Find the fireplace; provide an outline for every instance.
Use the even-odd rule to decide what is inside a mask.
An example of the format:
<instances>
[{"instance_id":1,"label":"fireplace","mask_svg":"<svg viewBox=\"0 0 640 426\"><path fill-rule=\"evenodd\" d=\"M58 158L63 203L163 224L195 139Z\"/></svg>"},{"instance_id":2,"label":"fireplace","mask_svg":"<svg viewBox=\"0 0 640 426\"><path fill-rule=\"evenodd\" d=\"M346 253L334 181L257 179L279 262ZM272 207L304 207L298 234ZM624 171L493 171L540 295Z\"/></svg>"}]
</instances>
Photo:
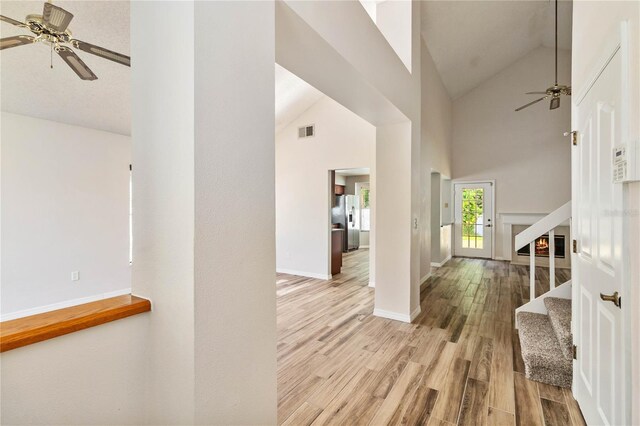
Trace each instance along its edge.
<instances>
[{"instance_id":1,"label":"fireplace","mask_svg":"<svg viewBox=\"0 0 640 426\"><path fill-rule=\"evenodd\" d=\"M550 246L549 235L545 234L536 239L534 247L535 255L541 257L549 257L549 250ZM555 258L565 258L565 235L556 235L554 239L555 239ZM530 256L530 247L531 246L527 245L517 251L517 256Z\"/></svg>"}]
</instances>

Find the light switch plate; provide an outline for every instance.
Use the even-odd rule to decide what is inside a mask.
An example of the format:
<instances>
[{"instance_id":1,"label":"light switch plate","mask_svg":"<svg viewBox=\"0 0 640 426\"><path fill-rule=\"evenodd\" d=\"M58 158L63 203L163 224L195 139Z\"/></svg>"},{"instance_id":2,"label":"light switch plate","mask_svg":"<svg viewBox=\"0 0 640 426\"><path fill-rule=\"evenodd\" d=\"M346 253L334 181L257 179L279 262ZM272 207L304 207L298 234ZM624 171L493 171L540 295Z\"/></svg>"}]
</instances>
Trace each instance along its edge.
<instances>
[{"instance_id":1,"label":"light switch plate","mask_svg":"<svg viewBox=\"0 0 640 426\"><path fill-rule=\"evenodd\" d=\"M72 271L71 278L72 281L78 281L79 279L79 271Z\"/></svg>"}]
</instances>

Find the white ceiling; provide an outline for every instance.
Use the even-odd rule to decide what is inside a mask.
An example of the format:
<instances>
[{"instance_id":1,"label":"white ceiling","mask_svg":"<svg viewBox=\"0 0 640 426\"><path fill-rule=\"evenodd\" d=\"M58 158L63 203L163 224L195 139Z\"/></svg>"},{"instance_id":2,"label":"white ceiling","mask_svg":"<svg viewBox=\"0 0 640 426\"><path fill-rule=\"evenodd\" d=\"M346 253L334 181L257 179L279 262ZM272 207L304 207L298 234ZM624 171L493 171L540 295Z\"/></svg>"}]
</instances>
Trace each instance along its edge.
<instances>
[{"instance_id":1,"label":"white ceiling","mask_svg":"<svg viewBox=\"0 0 640 426\"><path fill-rule=\"evenodd\" d=\"M454 98L465 93L540 45L553 46L553 3L547 0L537 1L453 1L426 1L422 3L422 33L450 95ZM131 134L130 75L129 68L81 51L77 53L99 78L95 81L83 81L54 53L54 68L50 70L50 51L44 43L4 50L0 55L1 110L123 134ZM70 27L76 38L125 54L130 55L129 1L56 1L55 4L68 10L75 15ZM285 127L325 95L282 67L275 65L276 132ZM20 21L29 13L41 13L43 3L29 0L4 1L0 2L0 13ZM560 47L570 48L571 3L563 0L560 5ZM3 22L0 25L0 36L5 37L28 32Z\"/></svg>"},{"instance_id":2,"label":"white ceiling","mask_svg":"<svg viewBox=\"0 0 640 426\"><path fill-rule=\"evenodd\" d=\"M1 85L1 108L5 111L128 135L131 133L130 68L75 49L77 54L97 75L98 81L83 81L54 53L53 62L54 68L50 70L50 48L42 43L3 50L0 55ZM76 38L130 56L130 10L128 1L55 1L56 5L73 13L74 17L69 27ZM43 2L27 1L1 1L0 14L23 21L27 14L42 14ZM5 37L20 34L32 34L26 30L0 22L0 36Z\"/></svg>"},{"instance_id":3,"label":"white ceiling","mask_svg":"<svg viewBox=\"0 0 640 426\"><path fill-rule=\"evenodd\" d=\"M276 63L275 68L275 129L276 134L325 96L324 94L306 82Z\"/></svg>"},{"instance_id":4,"label":"white ceiling","mask_svg":"<svg viewBox=\"0 0 640 426\"><path fill-rule=\"evenodd\" d=\"M422 34L450 96L454 99L466 93L539 46L554 47L554 2L549 0L531 1L518 0L504 1L450 1L426 1L422 3ZM559 1L559 48L571 49L571 19L572 5L571 1Z\"/></svg>"}]
</instances>

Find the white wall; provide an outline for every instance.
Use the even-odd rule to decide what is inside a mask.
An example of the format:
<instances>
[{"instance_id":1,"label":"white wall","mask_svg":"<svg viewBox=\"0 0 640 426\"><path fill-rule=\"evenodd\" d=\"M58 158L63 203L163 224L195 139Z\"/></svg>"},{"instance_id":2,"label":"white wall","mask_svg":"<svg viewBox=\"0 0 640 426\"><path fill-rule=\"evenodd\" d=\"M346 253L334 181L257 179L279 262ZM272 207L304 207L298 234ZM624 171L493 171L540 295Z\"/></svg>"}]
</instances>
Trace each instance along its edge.
<instances>
[{"instance_id":1,"label":"white wall","mask_svg":"<svg viewBox=\"0 0 640 426\"><path fill-rule=\"evenodd\" d=\"M4 320L129 292L131 281L129 261L129 165L131 161L131 137L2 112L1 146L2 154L2 238L1 314ZM71 281L72 271L79 271L79 281Z\"/></svg>"},{"instance_id":2,"label":"white wall","mask_svg":"<svg viewBox=\"0 0 640 426\"><path fill-rule=\"evenodd\" d=\"M510 253L503 253L501 213L549 213L570 200L570 141L562 135L570 128L570 99L563 98L560 109L550 111L546 101L516 113L514 109L534 99L533 95L524 95L529 91L541 91L553 83L554 49L538 48L464 96L454 101L453 138L453 179L460 180L496 179L496 185L496 258L510 258ZM559 55L559 84L570 84L571 52L560 50Z\"/></svg>"},{"instance_id":3,"label":"white wall","mask_svg":"<svg viewBox=\"0 0 640 426\"><path fill-rule=\"evenodd\" d=\"M431 263L440 263L441 260L440 255L440 227L441 221L440 215L441 179L441 175L438 173L431 173L431 180L430 184L431 188L430 212L431 224Z\"/></svg>"},{"instance_id":4,"label":"white wall","mask_svg":"<svg viewBox=\"0 0 640 426\"><path fill-rule=\"evenodd\" d=\"M194 197L195 187L194 154L194 49L185 49L184 44L194 45L194 3L189 1L181 2L131 2L132 107L133 165L133 217L134 247L132 271L132 292L152 300L152 311L144 343L150 355L145 366L144 407L145 423L173 423L192 424L194 420L194 316ZM155 22L170 22L175 36L161 41L154 34ZM134 348L132 353L142 349Z\"/></svg>"},{"instance_id":5,"label":"white wall","mask_svg":"<svg viewBox=\"0 0 640 426\"><path fill-rule=\"evenodd\" d=\"M134 253L133 290L154 302L145 344L151 355L146 363L146 422L153 424L275 424L277 420L276 361L274 170L274 2L156 2L132 2L132 53L134 169ZM157 22L172 22L172 38L168 40L156 37Z\"/></svg>"},{"instance_id":6,"label":"white wall","mask_svg":"<svg viewBox=\"0 0 640 426\"><path fill-rule=\"evenodd\" d=\"M630 30L629 45L630 58L629 73L631 86L629 92L630 116L629 136L632 141L640 139L640 80L637 76L640 75L640 1L592 1L576 0L573 5L573 53L572 68L573 93L579 95L590 82L590 78L607 43L609 34L617 29L622 20L628 21ZM626 201L629 212L625 219L630 231L628 241L631 267L630 282L626 283L631 290L629 306L633 306L632 312L626 317L625 322L631 324L628 336L631 336L631 368L630 377L640 377L640 316L637 308L640 304L640 275L637 270L640 259L640 215L637 211L640 207L640 183L627 184ZM640 424L640 385L638 380L631 380L631 402L632 424Z\"/></svg>"},{"instance_id":7,"label":"white wall","mask_svg":"<svg viewBox=\"0 0 640 426\"><path fill-rule=\"evenodd\" d=\"M412 71L411 54L411 1L407 0L397 0L380 2L376 4L375 19L376 24L391 46L409 71Z\"/></svg>"},{"instance_id":8,"label":"white wall","mask_svg":"<svg viewBox=\"0 0 640 426\"><path fill-rule=\"evenodd\" d=\"M129 244L129 166L131 158L131 137L2 112L1 136L2 160L2 316L22 310L62 302L78 303L114 290L130 289ZM0 424L24 424L142 424L145 418L146 366L150 355L146 350L147 323L150 314L146 313L2 353L0 357ZM80 281L70 282L71 270L80 270Z\"/></svg>"},{"instance_id":9,"label":"white wall","mask_svg":"<svg viewBox=\"0 0 640 426\"><path fill-rule=\"evenodd\" d=\"M145 344L148 321L153 313L145 313L2 353L0 357L1 380L0 385L0 424L7 425L138 425L145 423L145 401L147 389L146 365L153 354L148 352Z\"/></svg>"},{"instance_id":10,"label":"white wall","mask_svg":"<svg viewBox=\"0 0 640 426\"><path fill-rule=\"evenodd\" d=\"M432 170L450 177L451 169L451 157L453 105L439 73L423 39L421 37L422 83L422 124L421 137L422 141L421 160L422 164L421 179L421 223L423 224L420 238L421 242L420 269L422 280L430 274L432 262L438 263L445 258L440 256L440 247L441 233L445 231L439 227L440 220L435 218L438 227L433 227L432 216L432 207L440 205L440 194L432 194ZM432 253L432 247L437 247L436 252ZM439 209L435 208L435 212L439 213Z\"/></svg>"},{"instance_id":11,"label":"white wall","mask_svg":"<svg viewBox=\"0 0 640 426\"><path fill-rule=\"evenodd\" d=\"M375 170L375 148L376 128L327 96L317 103L276 135L276 263L278 271L313 277L326 277L330 274L329 263L329 244L330 216L328 170L355 168L370 168L373 177ZM297 139L297 127L309 123L315 123L316 134L313 138Z\"/></svg>"},{"instance_id":12,"label":"white wall","mask_svg":"<svg viewBox=\"0 0 640 426\"><path fill-rule=\"evenodd\" d=\"M375 245L377 255L375 268L376 286L374 315L410 322L414 307L408 302L413 299L415 290L419 291L419 278L415 282L418 288L414 288L411 275L414 271L411 266L413 234L416 230L412 223L413 212L410 207L412 194L410 190L412 183L412 175L403 172L411 169L412 156L411 135L411 123L400 123L395 125L379 126L376 133L376 225L383 223L387 226L377 226L372 240ZM391 226L395 222L397 226ZM408 219L409 223L404 222Z\"/></svg>"},{"instance_id":13,"label":"white wall","mask_svg":"<svg viewBox=\"0 0 640 426\"><path fill-rule=\"evenodd\" d=\"M273 424L277 423L275 249L275 69L274 1L222 2L195 1L196 42L195 47L195 361L195 422L202 425Z\"/></svg>"}]
</instances>

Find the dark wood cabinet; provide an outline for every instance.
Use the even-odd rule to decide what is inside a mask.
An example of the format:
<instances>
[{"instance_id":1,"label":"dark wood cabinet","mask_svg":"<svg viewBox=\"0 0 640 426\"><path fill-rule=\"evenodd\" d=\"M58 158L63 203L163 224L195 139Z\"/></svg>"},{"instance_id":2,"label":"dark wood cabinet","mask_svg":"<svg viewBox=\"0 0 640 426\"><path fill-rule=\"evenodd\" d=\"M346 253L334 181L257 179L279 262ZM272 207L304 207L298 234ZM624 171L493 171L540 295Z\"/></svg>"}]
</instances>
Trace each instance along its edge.
<instances>
[{"instance_id":1,"label":"dark wood cabinet","mask_svg":"<svg viewBox=\"0 0 640 426\"><path fill-rule=\"evenodd\" d=\"M331 241L331 274L334 275L341 273L342 261L343 236L344 230L342 229L333 229L331 233L332 234Z\"/></svg>"}]
</instances>

